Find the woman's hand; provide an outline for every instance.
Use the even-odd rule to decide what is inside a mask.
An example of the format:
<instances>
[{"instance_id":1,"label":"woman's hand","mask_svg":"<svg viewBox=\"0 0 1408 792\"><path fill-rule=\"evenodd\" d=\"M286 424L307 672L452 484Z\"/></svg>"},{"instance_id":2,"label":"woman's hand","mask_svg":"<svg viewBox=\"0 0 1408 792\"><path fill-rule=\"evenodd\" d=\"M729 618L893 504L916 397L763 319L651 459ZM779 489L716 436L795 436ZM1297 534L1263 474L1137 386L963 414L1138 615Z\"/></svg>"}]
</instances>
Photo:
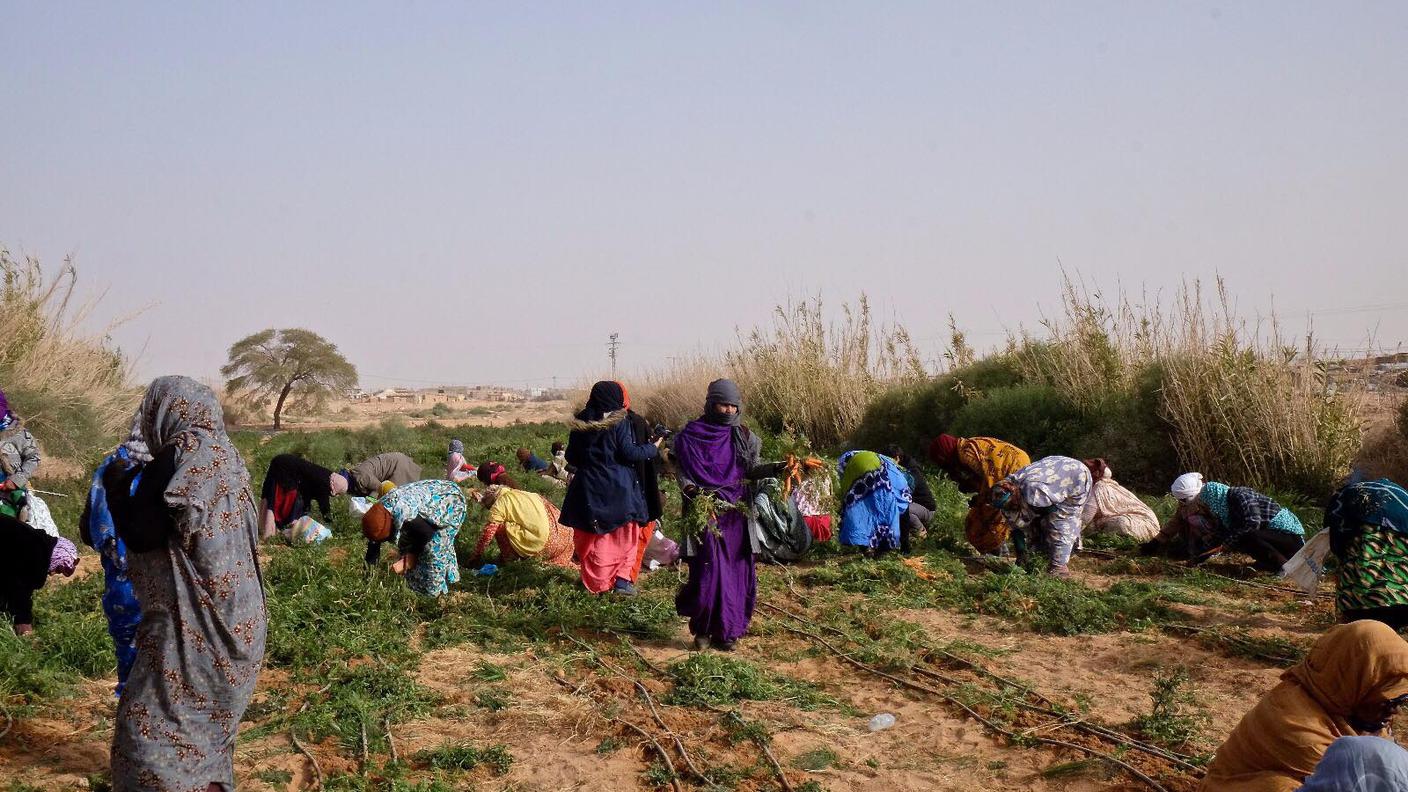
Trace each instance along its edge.
<instances>
[{"instance_id":1,"label":"woman's hand","mask_svg":"<svg viewBox=\"0 0 1408 792\"><path fill-rule=\"evenodd\" d=\"M16 490L18 485L15 483L13 479L7 479L2 483L0 483L0 490L9 491Z\"/></svg>"}]
</instances>

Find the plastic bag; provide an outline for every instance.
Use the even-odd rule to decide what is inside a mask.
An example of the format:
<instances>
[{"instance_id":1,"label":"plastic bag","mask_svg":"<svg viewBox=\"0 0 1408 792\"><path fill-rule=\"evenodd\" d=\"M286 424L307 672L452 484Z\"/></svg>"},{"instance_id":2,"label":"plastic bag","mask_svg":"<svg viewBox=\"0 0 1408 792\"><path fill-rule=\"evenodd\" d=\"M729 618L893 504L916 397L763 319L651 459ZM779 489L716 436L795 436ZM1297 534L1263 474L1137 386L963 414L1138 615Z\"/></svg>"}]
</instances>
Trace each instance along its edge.
<instances>
[{"instance_id":1,"label":"plastic bag","mask_svg":"<svg viewBox=\"0 0 1408 792\"><path fill-rule=\"evenodd\" d=\"M372 498L349 496L349 510L353 516L359 518L367 513L376 501Z\"/></svg>"},{"instance_id":2,"label":"plastic bag","mask_svg":"<svg viewBox=\"0 0 1408 792\"><path fill-rule=\"evenodd\" d=\"M331 530L317 522L307 515L295 521L287 528L282 531L285 540L292 544L310 544L324 541L331 536Z\"/></svg>"},{"instance_id":3,"label":"plastic bag","mask_svg":"<svg viewBox=\"0 0 1408 792\"><path fill-rule=\"evenodd\" d=\"M652 570L661 566L668 566L676 562L680 556L680 549L677 543L657 529L648 544L644 555L644 559Z\"/></svg>"},{"instance_id":4,"label":"plastic bag","mask_svg":"<svg viewBox=\"0 0 1408 792\"><path fill-rule=\"evenodd\" d=\"M1281 576L1292 582L1304 592L1311 593L1315 591L1324 572L1324 561L1330 550L1329 530L1322 530L1303 546L1300 551L1282 567Z\"/></svg>"},{"instance_id":5,"label":"plastic bag","mask_svg":"<svg viewBox=\"0 0 1408 792\"><path fill-rule=\"evenodd\" d=\"M29 523L32 527L36 528L51 536L57 537L60 535L56 524L46 503L36 494L31 491L28 494Z\"/></svg>"}]
</instances>

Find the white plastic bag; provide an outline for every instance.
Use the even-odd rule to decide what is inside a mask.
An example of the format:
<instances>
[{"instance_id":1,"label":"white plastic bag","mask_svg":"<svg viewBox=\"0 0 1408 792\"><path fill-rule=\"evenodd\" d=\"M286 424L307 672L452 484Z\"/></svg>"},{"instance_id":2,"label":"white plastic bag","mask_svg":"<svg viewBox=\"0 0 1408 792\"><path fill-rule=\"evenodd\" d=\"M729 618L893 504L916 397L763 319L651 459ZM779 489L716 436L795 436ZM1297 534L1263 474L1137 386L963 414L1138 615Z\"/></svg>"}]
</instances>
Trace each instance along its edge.
<instances>
[{"instance_id":1,"label":"white plastic bag","mask_svg":"<svg viewBox=\"0 0 1408 792\"><path fill-rule=\"evenodd\" d=\"M1324 572L1324 561L1330 550L1329 530L1322 530L1303 546L1301 550L1282 567L1281 576L1289 580L1306 593L1314 593Z\"/></svg>"},{"instance_id":2,"label":"white plastic bag","mask_svg":"<svg viewBox=\"0 0 1408 792\"><path fill-rule=\"evenodd\" d=\"M349 498L349 509L352 515L359 518L367 513L376 501L370 498L353 496Z\"/></svg>"},{"instance_id":3,"label":"white plastic bag","mask_svg":"<svg viewBox=\"0 0 1408 792\"><path fill-rule=\"evenodd\" d=\"M29 524L33 527L38 529L51 536L57 537L60 535L56 524L46 503L31 490L27 496L29 515Z\"/></svg>"}]
</instances>

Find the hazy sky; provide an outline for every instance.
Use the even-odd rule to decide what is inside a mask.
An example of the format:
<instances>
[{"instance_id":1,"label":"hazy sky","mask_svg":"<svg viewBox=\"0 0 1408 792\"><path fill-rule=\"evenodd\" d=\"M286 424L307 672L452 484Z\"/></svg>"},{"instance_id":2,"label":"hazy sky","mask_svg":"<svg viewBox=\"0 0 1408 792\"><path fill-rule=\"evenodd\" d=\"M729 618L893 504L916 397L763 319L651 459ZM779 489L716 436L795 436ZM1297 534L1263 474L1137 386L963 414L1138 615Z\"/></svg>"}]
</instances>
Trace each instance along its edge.
<instances>
[{"instance_id":1,"label":"hazy sky","mask_svg":"<svg viewBox=\"0 0 1408 792\"><path fill-rule=\"evenodd\" d=\"M903 320L937 357L949 312L982 343L996 343L1003 328L1032 323L1055 302L1059 263L1107 286L1168 291L1183 278L1223 274L1248 316L1275 304L1298 330L1309 310L1322 337L1347 347L1408 341L1408 3L1257 3L531 3L1 3L0 16L0 244L54 263L72 252L87 288L109 287L103 317L152 306L113 334L125 350L141 352L139 373L214 375L231 341L267 326L307 326L338 343L372 387L428 381L569 382L601 372L608 333L620 332L625 372L727 343L786 298L821 293L832 305L866 291L885 316Z\"/></svg>"}]
</instances>

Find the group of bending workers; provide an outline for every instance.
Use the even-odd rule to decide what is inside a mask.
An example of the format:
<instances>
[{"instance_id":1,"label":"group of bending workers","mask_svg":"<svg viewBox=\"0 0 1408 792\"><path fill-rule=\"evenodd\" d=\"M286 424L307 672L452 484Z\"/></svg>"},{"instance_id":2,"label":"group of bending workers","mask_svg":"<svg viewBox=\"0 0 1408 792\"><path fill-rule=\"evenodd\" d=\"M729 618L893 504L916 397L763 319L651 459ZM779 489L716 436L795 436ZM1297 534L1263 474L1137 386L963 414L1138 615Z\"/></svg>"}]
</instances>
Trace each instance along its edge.
<instances>
[{"instance_id":1,"label":"group of bending workers","mask_svg":"<svg viewBox=\"0 0 1408 792\"><path fill-rule=\"evenodd\" d=\"M373 549L393 539L402 551L396 563L412 589L439 596L460 578L454 543L473 499L487 510L487 524L469 561L497 542L501 561L530 558L577 570L590 592L631 595L662 506L656 464L668 439L631 410L627 391L619 382L598 382L574 420L560 460L570 479L560 513L545 497L518 489L501 464L471 465L482 487L467 494L453 479L425 479L411 458L391 451L337 472L294 457L275 457L256 501L245 464L227 435L218 399L208 387L184 376L153 380L135 414L131 434L96 470L81 524L82 538L101 553L107 585L102 599L119 657L119 693L111 761L113 789L232 790L234 734L252 694L263 657L267 614L257 549L261 537L278 531L308 541L311 504L327 510L332 496L379 495L363 516L362 528ZM1336 493L1325 516L1328 541L1339 562L1341 625L1331 629L1237 727L1211 763L1203 789L1242 792L1408 789L1408 760L1396 744L1375 738L1408 698L1408 645L1394 631L1408 616L1408 491L1382 480L1350 484ZM1163 532L1116 482L1104 461L1054 457L1037 460L999 439L940 437L930 447L930 456L972 497L964 531L976 548L995 553L1007 541L1045 551L1051 571L1061 575L1083 529L1118 531L1150 541L1149 548L1198 560L1225 549L1250 553L1266 569L1300 548L1301 526L1288 511L1257 492L1184 475L1173 485L1180 513ZM761 460L761 440L742 423L743 399L736 383L718 379L703 394L703 413L675 434L669 448L687 510L708 509L708 529L684 537L682 552L690 573L674 598L678 613L688 618L694 648L731 649L748 630L757 596L756 560L771 546L754 509L731 508L791 464ZM857 451L841 458L840 541L880 552L909 546L929 515L922 475L902 453ZM4 607L19 626L30 596L48 574L71 574L78 558L70 542L31 534L6 536ZM14 490L27 474L23 435L0 394L0 491ZM816 539L832 530L829 515L823 479L812 479L794 493L799 525ZM0 530L31 527L0 510Z\"/></svg>"}]
</instances>

